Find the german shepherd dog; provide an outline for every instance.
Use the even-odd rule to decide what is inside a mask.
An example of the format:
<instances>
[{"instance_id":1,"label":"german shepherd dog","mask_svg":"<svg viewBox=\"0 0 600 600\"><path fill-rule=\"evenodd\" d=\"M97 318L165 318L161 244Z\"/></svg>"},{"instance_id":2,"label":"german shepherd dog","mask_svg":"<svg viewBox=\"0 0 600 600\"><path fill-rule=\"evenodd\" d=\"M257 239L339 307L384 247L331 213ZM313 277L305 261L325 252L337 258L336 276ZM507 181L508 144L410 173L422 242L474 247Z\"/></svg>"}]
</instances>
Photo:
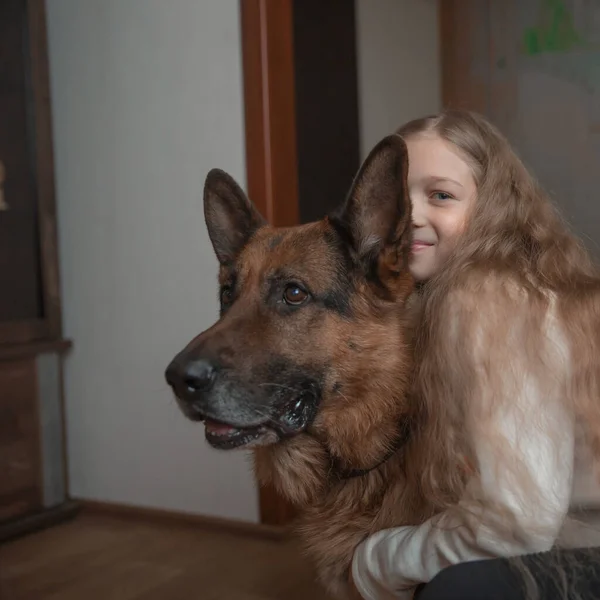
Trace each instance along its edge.
<instances>
[{"instance_id":1,"label":"german shepherd dog","mask_svg":"<svg viewBox=\"0 0 600 600\"><path fill-rule=\"evenodd\" d=\"M407 149L400 135L391 135L378 143L362 165L343 204L321 221L288 228L270 228L231 176L217 169L209 171L204 188L204 212L209 235L220 266L220 318L213 326L193 339L172 361L165 372L183 413L193 421L204 421L206 440L218 449L252 448L258 481L272 483L280 493L299 506L297 533L327 590L336 596L345 598L353 550L369 533L388 527L421 522L426 508L411 475L411 453L419 451L411 431L412 413L409 390L413 366L410 299L415 286L407 268L411 243L411 208L406 181L408 166Z\"/></svg>"}]
</instances>

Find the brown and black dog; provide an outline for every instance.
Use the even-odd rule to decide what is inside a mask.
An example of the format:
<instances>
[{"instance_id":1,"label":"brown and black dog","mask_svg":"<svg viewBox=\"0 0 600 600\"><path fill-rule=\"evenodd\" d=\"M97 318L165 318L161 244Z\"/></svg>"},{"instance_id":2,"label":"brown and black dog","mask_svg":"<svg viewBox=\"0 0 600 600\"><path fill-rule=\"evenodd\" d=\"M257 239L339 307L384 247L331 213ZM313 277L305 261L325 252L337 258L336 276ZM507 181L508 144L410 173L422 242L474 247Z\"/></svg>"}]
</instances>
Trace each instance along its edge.
<instances>
[{"instance_id":1,"label":"brown and black dog","mask_svg":"<svg viewBox=\"0 0 600 600\"><path fill-rule=\"evenodd\" d=\"M236 183L224 171L212 170L207 176L204 194L204 212L209 235L220 264L220 320L189 343L170 363L165 376L187 418L204 422L208 444L220 449L247 448L254 452L256 473L261 482L272 482L279 491L299 507L298 535L315 563L322 583L334 594L344 598L353 549L369 533L386 527L420 522L427 509L412 480L410 455L419 449L410 434L411 406L408 398L412 367L410 299L414 284L407 268L411 242L411 209L406 180L408 165L406 145L398 135L391 135L377 144L361 167L342 206L319 222L288 228L269 227Z\"/></svg>"}]
</instances>

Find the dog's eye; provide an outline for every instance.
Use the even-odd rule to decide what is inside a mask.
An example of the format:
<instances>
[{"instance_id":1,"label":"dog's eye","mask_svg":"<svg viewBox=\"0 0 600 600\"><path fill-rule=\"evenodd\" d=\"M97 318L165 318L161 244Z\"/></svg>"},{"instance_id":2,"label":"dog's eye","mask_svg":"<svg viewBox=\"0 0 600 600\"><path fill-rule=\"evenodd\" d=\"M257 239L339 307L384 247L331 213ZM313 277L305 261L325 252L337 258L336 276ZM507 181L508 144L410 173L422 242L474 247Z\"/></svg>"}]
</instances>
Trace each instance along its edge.
<instances>
[{"instance_id":1,"label":"dog's eye","mask_svg":"<svg viewBox=\"0 0 600 600\"><path fill-rule=\"evenodd\" d=\"M220 295L220 299L221 303L223 306L227 306L231 303L233 299L233 295L232 290L230 286L225 285L221 288Z\"/></svg>"},{"instance_id":2,"label":"dog's eye","mask_svg":"<svg viewBox=\"0 0 600 600\"><path fill-rule=\"evenodd\" d=\"M308 298L308 293L297 285L291 284L285 287L283 296L284 302L289 305L294 306L298 306L304 303Z\"/></svg>"}]
</instances>

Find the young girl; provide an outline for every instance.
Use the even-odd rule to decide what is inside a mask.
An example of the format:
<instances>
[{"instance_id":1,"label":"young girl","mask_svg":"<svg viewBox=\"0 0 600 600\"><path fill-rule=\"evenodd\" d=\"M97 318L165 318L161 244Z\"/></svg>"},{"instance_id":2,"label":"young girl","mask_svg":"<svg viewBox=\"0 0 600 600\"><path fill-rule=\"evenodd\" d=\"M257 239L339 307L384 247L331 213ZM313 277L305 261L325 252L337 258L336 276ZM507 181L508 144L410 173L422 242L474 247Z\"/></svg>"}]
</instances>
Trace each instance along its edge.
<instances>
[{"instance_id":1,"label":"young girl","mask_svg":"<svg viewBox=\"0 0 600 600\"><path fill-rule=\"evenodd\" d=\"M582 475L576 459L586 447L600 453L600 278L588 254L566 227L549 200L498 131L480 116L459 112L447 113L410 122L399 130L409 150L409 189L413 207L414 238L411 271L421 284L422 318L417 344L416 400L421 408L422 472L421 486L436 508L437 516L420 525L377 532L355 549L351 579L364 599L411 598L419 583L442 580L446 567L485 559L534 555L559 546L583 545L581 540L566 540L568 516L578 501L573 482ZM436 586L425 586L418 598L524 598L509 585L510 569L488 560L468 565ZM535 566L530 558L520 561L521 580L546 593L539 564L564 584L572 584L569 573L557 568L555 553L541 554ZM592 583L583 583L581 598L600 597L600 591L590 592Z\"/></svg>"}]
</instances>

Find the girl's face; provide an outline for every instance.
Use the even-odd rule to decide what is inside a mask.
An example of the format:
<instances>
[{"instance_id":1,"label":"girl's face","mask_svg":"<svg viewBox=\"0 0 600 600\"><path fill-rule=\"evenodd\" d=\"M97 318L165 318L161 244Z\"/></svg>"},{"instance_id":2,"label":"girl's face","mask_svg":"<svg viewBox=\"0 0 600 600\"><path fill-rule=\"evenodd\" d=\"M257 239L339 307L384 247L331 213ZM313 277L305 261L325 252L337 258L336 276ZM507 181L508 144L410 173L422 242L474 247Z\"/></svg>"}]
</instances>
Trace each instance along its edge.
<instances>
[{"instance_id":1,"label":"girl's face","mask_svg":"<svg viewBox=\"0 0 600 600\"><path fill-rule=\"evenodd\" d=\"M417 281L424 281L436 274L452 251L457 237L464 229L468 214L476 199L476 185L471 169L454 146L435 134L421 134L410 137L406 140L409 158L408 186L413 209L413 240L410 270Z\"/></svg>"}]
</instances>

